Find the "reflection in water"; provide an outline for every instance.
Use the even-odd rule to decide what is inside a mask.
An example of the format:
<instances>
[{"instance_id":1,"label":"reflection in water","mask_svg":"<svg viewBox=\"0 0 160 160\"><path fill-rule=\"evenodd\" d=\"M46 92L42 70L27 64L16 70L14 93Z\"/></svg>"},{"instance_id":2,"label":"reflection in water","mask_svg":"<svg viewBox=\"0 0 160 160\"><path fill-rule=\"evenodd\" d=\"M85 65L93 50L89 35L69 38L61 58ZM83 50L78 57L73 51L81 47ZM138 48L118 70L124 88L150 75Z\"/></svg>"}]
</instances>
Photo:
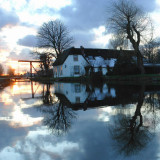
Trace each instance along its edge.
<instances>
[{"instance_id":1,"label":"reflection in water","mask_svg":"<svg viewBox=\"0 0 160 160\"><path fill-rule=\"evenodd\" d=\"M123 115L125 114L118 115L118 119L115 121L115 125L112 127L110 127L110 131L114 140L116 140L117 144L117 149L120 151L118 152L123 152L127 155L134 154L142 149L146 146L149 141L151 137L151 134L149 130L148 131L148 126L144 126L143 123L143 119L141 111L141 108L143 104L144 98L145 87L143 84L140 88L137 101L138 100L135 111L134 115L130 118L130 117Z\"/></svg>"},{"instance_id":2,"label":"reflection in water","mask_svg":"<svg viewBox=\"0 0 160 160\"><path fill-rule=\"evenodd\" d=\"M159 129L158 129L160 117L160 99L159 86L121 85L98 84L95 86L88 84L70 83L41 84L33 82L31 83L16 83L14 86L5 88L1 93L0 122L1 129L0 138L1 145L0 146L0 159L5 159L7 156L9 160L14 155L12 159L65 159L74 160L89 159L97 160L98 159L130 159L148 159L157 160L160 145L158 140ZM48 128L55 135L62 135L60 136L54 136L48 132ZM149 148L149 146L154 146L154 148ZM9 100L9 103L3 102ZM115 150L118 151L115 155Z\"/></svg>"},{"instance_id":3,"label":"reflection in water","mask_svg":"<svg viewBox=\"0 0 160 160\"><path fill-rule=\"evenodd\" d=\"M55 106L46 107L44 106L39 108L40 111L43 112L44 117L43 124L47 126L50 131L51 129L52 133L54 133L58 135L60 135L67 132L70 128L73 120L74 119L76 118L76 114L73 110L69 108L63 103L59 102L59 103L53 105Z\"/></svg>"},{"instance_id":4,"label":"reflection in water","mask_svg":"<svg viewBox=\"0 0 160 160\"><path fill-rule=\"evenodd\" d=\"M77 118L76 117L76 113L73 110L69 108L70 103L65 99L64 100L62 96L62 98L58 99L54 96L52 95L51 88L51 84L44 84L43 87L42 97L43 105L42 105L39 107L37 107L39 111L43 113L44 117L43 124L47 126L50 131L51 129L52 133L54 133L58 135L60 135L67 132L71 126L73 119Z\"/></svg>"},{"instance_id":5,"label":"reflection in water","mask_svg":"<svg viewBox=\"0 0 160 160\"><path fill-rule=\"evenodd\" d=\"M113 125L111 126L110 127L110 132L112 136L116 143L115 145L117 150L121 153L123 153L128 156L134 154L136 154L146 147L153 137L153 131L154 133L156 127L155 118L157 117L155 111L155 104L156 104L156 110L160 111L159 110L160 102L159 100L160 94L153 94L155 88L151 88L154 90L147 90L147 88L143 84L138 91L138 95L137 102L135 110L132 114L132 117L131 115L126 113L125 109L122 109L120 113L115 117L115 121ZM154 104L155 98L156 96L156 103L155 102ZM144 122L144 117L146 118ZM142 108L143 106L143 110L142 112ZM158 119L157 120L160 122ZM153 127L154 124L154 129Z\"/></svg>"},{"instance_id":6,"label":"reflection in water","mask_svg":"<svg viewBox=\"0 0 160 160\"><path fill-rule=\"evenodd\" d=\"M131 103L136 104L136 108L134 113L133 113L132 117L126 116L125 114L117 115L115 123L110 129L111 134L113 139L118 143L117 145L119 152L123 152L127 155L134 154L144 148L151 139L152 134L149 129L149 126L143 124L143 120L142 111L141 111L144 101L149 105L154 104L151 99L150 94L148 94L145 85L139 86L112 86L105 84L98 87L89 86L77 84L57 83L55 85L55 94L61 102L61 103L65 103L68 108L72 108L74 110L81 109L85 110L89 108L112 105L120 105L124 106ZM145 98L147 93L151 101L147 97L146 101Z\"/></svg>"},{"instance_id":7,"label":"reflection in water","mask_svg":"<svg viewBox=\"0 0 160 160\"><path fill-rule=\"evenodd\" d=\"M47 84L43 85L43 93L42 91L43 104L48 105L53 105L54 101L54 95L53 97L52 93L50 89L51 89L51 84Z\"/></svg>"}]
</instances>

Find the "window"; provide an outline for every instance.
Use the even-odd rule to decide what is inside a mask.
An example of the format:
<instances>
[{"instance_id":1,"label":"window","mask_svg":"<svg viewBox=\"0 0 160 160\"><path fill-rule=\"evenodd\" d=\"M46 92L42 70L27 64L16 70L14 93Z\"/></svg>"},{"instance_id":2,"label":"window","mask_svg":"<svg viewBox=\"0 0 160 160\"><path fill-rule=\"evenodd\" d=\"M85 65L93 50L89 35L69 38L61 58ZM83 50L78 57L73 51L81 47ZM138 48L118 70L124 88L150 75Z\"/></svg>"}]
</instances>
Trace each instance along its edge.
<instances>
[{"instance_id":1,"label":"window","mask_svg":"<svg viewBox=\"0 0 160 160\"><path fill-rule=\"evenodd\" d=\"M78 55L73 55L73 59L74 61L78 61Z\"/></svg>"},{"instance_id":2,"label":"window","mask_svg":"<svg viewBox=\"0 0 160 160\"><path fill-rule=\"evenodd\" d=\"M80 84L75 84L75 93L80 93L81 91L81 89Z\"/></svg>"},{"instance_id":3,"label":"window","mask_svg":"<svg viewBox=\"0 0 160 160\"><path fill-rule=\"evenodd\" d=\"M76 103L80 103L80 97L75 97Z\"/></svg>"},{"instance_id":4,"label":"window","mask_svg":"<svg viewBox=\"0 0 160 160\"><path fill-rule=\"evenodd\" d=\"M80 74L80 67L78 66L74 66L74 74Z\"/></svg>"}]
</instances>

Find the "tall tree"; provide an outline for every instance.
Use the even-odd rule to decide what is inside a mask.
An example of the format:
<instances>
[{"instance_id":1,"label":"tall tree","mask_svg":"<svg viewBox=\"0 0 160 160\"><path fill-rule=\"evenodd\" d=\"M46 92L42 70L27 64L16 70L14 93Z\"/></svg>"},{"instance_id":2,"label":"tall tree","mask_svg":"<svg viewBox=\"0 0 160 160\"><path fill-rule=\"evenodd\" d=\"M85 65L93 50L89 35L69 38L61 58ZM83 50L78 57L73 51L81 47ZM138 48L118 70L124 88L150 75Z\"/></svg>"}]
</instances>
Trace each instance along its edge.
<instances>
[{"instance_id":1,"label":"tall tree","mask_svg":"<svg viewBox=\"0 0 160 160\"><path fill-rule=\"evenodd\" d=\"M46 76L51 76L51 75L50 71L52 67L53 57L51 53L47 52L43 52L41 53L37 50L36 50L33 52L31 53L34 54L36 59L40 59L38 60L43 61L39 64L40 70L38 71L42 72L40 73Z\"/></svg>"},{"instance_id":2,"label":"tall tree","mask_svg":"<svg viewBox=\"0 0 160 160\"><path fill-rule=\"evenodd\" d=\"M117 35L121 35L124 38L129 39L129 40L131 43L135 52L137 59L137 63L138 67L142 74L143 73L144 73L143 61L143 57L139 47L140 47L140 43L142 42L142 38L147 39L146 34L147 36L149 32L150 33L149 27L150 29L152 25L151 24L150 18L145 14L141 8L136 5L133 1L129 0L117 0L119 1L114 1L111 5L111 6L108 10L108 15L110 15L107 19L108 24L107 26L110 30L112 32Z\"/></svg>"},{"instance_id":3,"label":"tall tree","mask_svg":"<svg viewBox=\"0 0 160 160\"><path fill-rule=\"evenodd\" d=\"M67 27L59 20L54 20L56 21L50 21L46 23L43 23L43 24L40 28L37 35L38 39L38 46L41 48L47 48L54 57L57 58L57 56L63 52L63 50L67 49L72 44L73 40L73 38L69 36L69 32Z\"/></svg>"}]
</instances>

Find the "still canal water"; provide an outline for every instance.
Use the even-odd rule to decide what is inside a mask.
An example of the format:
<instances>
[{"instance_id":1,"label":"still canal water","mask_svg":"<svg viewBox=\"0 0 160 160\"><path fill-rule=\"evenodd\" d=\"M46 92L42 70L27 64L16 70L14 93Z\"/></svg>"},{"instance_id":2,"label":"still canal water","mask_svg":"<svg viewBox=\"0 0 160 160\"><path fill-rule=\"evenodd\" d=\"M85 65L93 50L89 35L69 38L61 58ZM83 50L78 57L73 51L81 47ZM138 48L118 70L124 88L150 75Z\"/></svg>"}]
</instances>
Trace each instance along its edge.
<instances>
[{"instance_id":1,"label":"still canal water","mask_svg":"<svg viewBox=\"0 0 160 160\"><path fill-rule=\"evenodd\" d=\"M130 85L117 85L99 84L95 86L76 83L55 83L51 85L47 84L40 84L36 82L17 82L5 87L1 87L0 92L1 93L0 100L0 159L9 160L83 160L156 160L160 159L160 86Z\"/></svg>"}]
</instances>

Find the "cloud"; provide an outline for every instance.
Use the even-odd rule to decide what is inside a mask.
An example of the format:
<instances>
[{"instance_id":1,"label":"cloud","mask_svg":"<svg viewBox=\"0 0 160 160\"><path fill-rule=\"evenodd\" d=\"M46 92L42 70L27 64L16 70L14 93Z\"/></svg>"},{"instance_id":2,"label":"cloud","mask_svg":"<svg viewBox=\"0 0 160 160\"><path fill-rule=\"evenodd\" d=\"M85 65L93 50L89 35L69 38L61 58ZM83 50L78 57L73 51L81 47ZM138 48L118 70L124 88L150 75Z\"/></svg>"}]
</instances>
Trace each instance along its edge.
<instances>
[{"instance_id":1,"label":"cloud","mask_svg":"<svg viewBox=\"0 0 160 160\"><path fill-rule=\"evenodd\" d=\"M28 35L23 38L18 40L17 44L22 45L20 46L32 47L36 47L37 45L37 41L36 36L32 35Z\"/></svg>"},{"instance_id":2,"label":"cloud","mask_svg":"<svg viewBox=\"0 0 160 160\"><path fill-rule=\"evenodd\" d=\"M66 6L71 4L71 0L60 0L62 1L56 0L51 0L53 1L49 0L39 0L37 4L37 0L31 0L29 1L28 2L28 6L33 9L35 10L36 9L40 9L44 7L52 8L58 10Z\"/></svg>"},{"instance_id":3,"label":"cloud","mask_svg":"<svg viewBox=\"0 0 160 160\"><path fill-rule=\"evenodd\" d=\"M81 45L88 48L89 47L95 48L96 47L101 47L101 45L96 45L92 43L95 38L95 34L93 31L94 28L99 28L99 26L105 25L105 9L106 1L104 0L97 1L95 0L91 0L86 2L85 0L80 0L82 1L77 0L73 0L71 5L61 9L60 13L61 17L61 18L68 27L73 36L75 41L74 45L77 47L81 46Z\"/></svg>"},{"instance_id":4,"label":"cloud","mask_svg":"<svg viewBox=\"0 0 160 160\"><path fill-rule=\"evenodd\" d=\"M76 42L75 45L78 46L82 44L91 46L95 46L92 44L93 41L96 42L96 39L95 34L90 32L90 31L94 29L98 29L101 26L105 26L107 17L107 9L110 5L111 4L111 0L105 1L107 0L98 0L100 1L95 0L91 0L86 2L86 0L80 0L82 1L76 0L72 0L72 5L66 6L67 7L61 9L60 12L61 18L68 27L71 32L74 32L78 35L75 35L76 39L75 37ZM137 5L144 7L144 9L146 12L150 12L154 10L156 6L156 5L155 1L151 1L147 0L147 3L145 0L141 0L141 1L136 0ZM106 42L97 44L95 44L96 47L102 47L106 46ZM102 36L98 38L102 39L100 40L104 39L104 36Z\"/></svg>"},{"instance_id":5,"label":"cloud","mask_svg":"<svg viewBox=\"0 0 160 160\"><path fill-rule=\"evenodd\" d=\"M8 46L3 37L0 37L0 52L7 51L8 51L9 47L8 49Z\"/></svg>"},{"instance_id":6,"label":"cloud","mask_svg":"<svg viewBox=\"0 0 160 160\"><path fill-rule=\"evenodd\" d=\"M106 14L107 9L111 4L111 0L105 1L107 0L98 0L100 1L95 0L91 0L86 2L86 0L80 0L82 1L76 0L72 0L72 5L66 7L61 9L60 14L64 20L71 28L71 29L80 30L87 30L91 28L96 28L104 24L105 26L107 13ZM145 11L151 11L155 9L156 5L155 1L143 0L140 1L136 0L137 5L144 7Z\"/></svg>"},{"instance_id":7,"label":"cloud","mask_svg":"<svg viewBox=\"0 0 160 160\"><path fill-rule=\"evenodd\" d=\"M0 121L0 132L1 130L0 134L0 138L1 136L0 141L1 141L0 146L0 150L4 148L5 146L9 146L15 143L16 139L19 139L17 138L22 137L27 134L26 130L23 128L16 128L16 129L11 127L11 125L10 127L6 121Z\"/></svg>"},{"instance_id":8,"label":"cloud","mask_svg":"<svg viewBox=\"0 0 160 160\"><path fill-rule=\"evenodd\" d=\"M93 47L93 45L91 43L92 39L93 41L94 36L92 32L88 31L88 33L84 32L82 32L78 31L80 32L76 31L78 32L73 32L72 34L74 38L74 46L77 47L83 46L84 47L88 48L89 47Z\"/></svg>"},{"instance_id":9,"label":"cloud","mask_svg":"<svg viewBox=\"0 0 160 160\"><path fill-rule=\"evenodd\" d=\"M72 5L73 6L68 6L62 9L61 9L60 13L64 19L65 20L66 18L66 22L70 25L71 29L80 30L87 30L91 28L95 28L100 26L101 25L105 24L105 5L107 5L106 0L98 0L100 1L95 0L91 0L86 2L86 0L80 0L82 1L77 0L73 0Z\"/></svg>"},{"instance_id":10,"label":"cloud","mask_svg":"<svg viewBox=\"0 0 160 160\"><path fill-rule=\"evenodd\" d=\"M32 59L31 50L27 48L23 48L25 49L22 49L20 53L18 54L15 52L10 52L10 56L9 54L8 58L16 61L17 60L31 60Z\"/></svg>"},{"instance_id":11,"label":"cloud","mask_svg":"<svg viewBox=\"0 0 160 160\"><path fill-rule=\"evenodd\" d=\"M152 12L156 7L156 0L151 0L153 1L149 0L137 0L135 1L137 4L138 5L145 11L148 12Z\"/></svg>"},{"instance_id":12,"label":"cloud","mask_svg":"<svg viewBox=\"0 0 160 160\"><path fill-rule=\"evenodd\" d=\"M19 20L18 16L13 12L9 12L4 10L0 8L1 21L0 22L0 29L6 26L14 26L18 24Z\"/></svg>"}]
</instances>

